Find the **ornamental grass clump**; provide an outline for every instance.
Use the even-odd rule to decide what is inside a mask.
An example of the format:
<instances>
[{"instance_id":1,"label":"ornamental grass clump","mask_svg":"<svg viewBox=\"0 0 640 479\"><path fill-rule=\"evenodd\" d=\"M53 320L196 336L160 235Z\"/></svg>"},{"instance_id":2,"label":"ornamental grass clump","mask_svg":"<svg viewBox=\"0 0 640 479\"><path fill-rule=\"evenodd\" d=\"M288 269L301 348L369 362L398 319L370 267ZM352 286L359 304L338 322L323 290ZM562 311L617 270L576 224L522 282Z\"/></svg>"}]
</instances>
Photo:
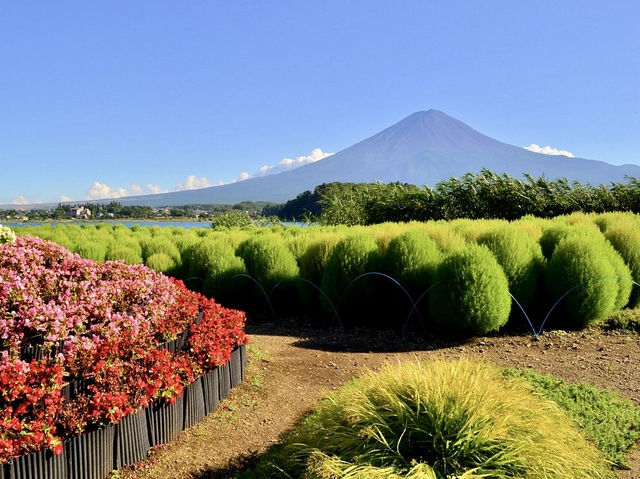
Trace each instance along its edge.
<instances>
[{"instance_id":1,"label":"ornamental grass clump","mask_svg":"<svg viewBox=\"0 0 640 479\"><path fill-rule=\"evenodd\" d=\"M428 363L409 362L387 367L378 373L369 373L346 386L318 406L313 413L289 434L271 454L243 478L303 478L326 479L361 478L399 479L492 478L590 478L607 478L612 476L601 453L586 441L576 426L556 404L533 394L521 380L504 378L497 369L489 365L460 361L455 362L436 361Z\"/></svg>"},{"instance_id":2,"label":"ornamental grass clump","mask_svg":"<svg viewBox=\"0 0 640 479\"><path fill-rule=\"evenodd\" d=\"M435 284L429 295L429 310L438 329L443 333L457 336L480 335L497 330L507 322L511 308L508 279L494 256L486 246L471 244L465 248L446 257L436 270Z\"/></svg>"},{"instance_id":3,"label":"ornamental grass clump","mask_svg":"<svg viewBox=\"0 0 640 479\"><path fill-rule=\"evenodd\" d=\"M550 296L559 299L570 290L574 288L561 302L561 314L556 313L556 318L553 323L553 327L561 327L582 328L595 323L615 311L619 288L616 271L609 258L609 254L603 243L582 235L572 235L565 238L558 243L548 264L546 275L546 287Z\"/></svg>"},{"instance_id":4,"label":"ornamental grass clump","mask_svg":"<svg viewBox=\"0 0 640 479\"><path fill-rule=\"evenodd\" d=\"M504 225L489 230L478 237L478 243L487 246L495 256L507 277L510 291L522 305L529 305L535 297L539 277L543 270L544 260L540 246L524 231L512 225Z\"/></svg>"}]
</instances>

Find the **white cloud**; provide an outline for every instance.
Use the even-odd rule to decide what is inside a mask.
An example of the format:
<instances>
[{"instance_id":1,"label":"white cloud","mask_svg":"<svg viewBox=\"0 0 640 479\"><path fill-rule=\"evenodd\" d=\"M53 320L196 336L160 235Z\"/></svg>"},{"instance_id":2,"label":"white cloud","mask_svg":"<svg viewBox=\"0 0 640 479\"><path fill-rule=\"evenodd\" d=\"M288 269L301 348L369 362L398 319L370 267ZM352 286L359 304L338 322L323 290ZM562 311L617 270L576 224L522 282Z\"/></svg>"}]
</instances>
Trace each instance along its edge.
<instances>
[{"instance_id":1,"label":"white cloud","mask_svg":"<svg viewBox=\"0 0 640 479\"><path fill-rule=\"evenodd\" d=\"M573 158L574 154L570 152L565 150L561 150L554 148L550 146L546 146L542 147L536 144L532 144L524 147L524 149L537 153L548 155L559 156L557 155L565 156Z\"/></svg>"},{"instance_id":2,"label":"white cloud","mask_svg":"<svg viewBox=\"0 0 640 479\"><path fill-rule=\"evenodd\" d=\"M129 192L125 188L119 187L112 188L106 184L95 181L88 190L85 196L86 199L103 199L118 198L128 196Z\"/></svg>"},{"instance_id":3,"label":"white cloud","mask_svg":"<svg viewBox=\"0 0 640 479\"><path fill-rule=\"evenodd\" d=\"M321 148L315 148L309 155L305 156L299 156L295 158L285 158L280 161L278 165L287 169L291 169L321 160L329 156L333 155L333 153L323 152Z\"/></svg>"},{"instance_id":4,"label":"white cloud","mask_svg":"<svg viewBox=\"0 0 640 479\"><path fill-rule=\"evenodd\" d=\"M204 177L199 178L194 175L189 175L183 183L176 185L175 190L176 191L190 190L208 187L212 186L208 178Z\"/></svg>"},{"instance_id":5,"label":"white cloud","mask_svg":"<svg viewBox=\"0 0 640 479\"><path fill-rule=\"evenodd\" d=\"M64 195L61 195L58 197L59 201L64 202L69 202L73 201L72 198Z\"/></svg>"},{"instance_id":6,"label":"white cloud","mask_svg":"<svg viewBox=\"0 0 640 479\"><path fill-rule=\"evenodd\" d=\"M284 158L279 161L277 165L265 165L259 168L257 172L251 175L246 172L242 172L236 179L235 181L242 181L249 178L265 176L269 174L273 174L297 168L323 159L329 156L333 155L333 153L324 152L321 148L315 148L309 155L292 158Z\"/></svg>"},{"instance_id":7,"label":"white cloud","mask_svg":"<svg viewBox=\"0 0 640 479\"><path fill-rule=\"evenodd\" d=\"M16 205L26 205L32 203L27 197L23 195L19 195L19 196L11 200L11 204Z\"/></svg>"},{"instance_id":8,"label":"white cloud","mask_svg":"<svg viewBox=\"0 0 640 479\"><path fill-rule=\"evenodd\" d=\"M149 184L147 184L146 187L148 191L152 194L166 193L169 190L164 189L157 185Z\"/></svg>"},{"instance_id":9,"label":"white cloud","mask_svg":"<svg viewBox=\"0 0 640 479\"><path fill-rule=\"evenodd\" d=\"M127 187L113 187L95 180L85 195L86 200L107 199L115 199L128 196L165 193L170 191L160 186L153 184L147 184L143 186L136 184L132 184ZM188 190L207 187L212 185L206 177L197 177L190 174L183 183L176 185L174 191ZM60 197L61 201L72 201L67 197Z\"/></svg>"}]
</instances>

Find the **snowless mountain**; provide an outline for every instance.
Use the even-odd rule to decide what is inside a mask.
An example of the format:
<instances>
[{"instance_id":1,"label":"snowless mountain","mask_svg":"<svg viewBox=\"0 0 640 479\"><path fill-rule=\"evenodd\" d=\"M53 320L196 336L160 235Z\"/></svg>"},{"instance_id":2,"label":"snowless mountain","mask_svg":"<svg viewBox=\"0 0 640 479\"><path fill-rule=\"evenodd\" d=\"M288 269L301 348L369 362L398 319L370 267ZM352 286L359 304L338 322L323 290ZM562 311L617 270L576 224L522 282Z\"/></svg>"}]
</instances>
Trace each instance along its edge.
<instances>
[{"instance_id":1,"label":"snowless mountain","mask_svg":"<svg viewBox=\"0 0 640 479\"><path fill-rule=\"evenodd\" d=\"M225 185L193 190L117 199L120 203L155 206L206 203L233 204L244 200L283 202L293 198L305 190L312 190L318 184L337 181L346 182L398 182L432 186L445 179L461 176L468 172L479 172L483 168L517 177L527 173L535 177L544 176L550 180L561 177L595 185L625 181L625 175L640 177L640 166L631 164L616 166L601 161L540 154L490 138L458 120L434 109L415 113L375 135L322 160L288 171Z\"/></svg>"}]
</instances>

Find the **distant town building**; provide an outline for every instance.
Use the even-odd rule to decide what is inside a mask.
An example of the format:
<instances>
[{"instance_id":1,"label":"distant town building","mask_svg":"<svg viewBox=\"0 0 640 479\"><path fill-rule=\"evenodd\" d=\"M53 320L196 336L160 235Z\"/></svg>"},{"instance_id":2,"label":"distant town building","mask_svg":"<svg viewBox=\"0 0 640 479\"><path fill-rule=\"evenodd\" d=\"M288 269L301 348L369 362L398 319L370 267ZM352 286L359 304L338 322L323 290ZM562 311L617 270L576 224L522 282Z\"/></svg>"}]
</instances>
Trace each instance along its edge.
<instances>
[{"instance_id":1,"label":"distant town building","mask_svg":"<svg viewBox=\"0 0 640 479\"><path fill-rule=\"evenodd\" d=\"M75 207L72 207L69 213L69 217L76 219L89 219L91 216L91 210L87 208L79 206Z\"/></svg>"}]
</instances>

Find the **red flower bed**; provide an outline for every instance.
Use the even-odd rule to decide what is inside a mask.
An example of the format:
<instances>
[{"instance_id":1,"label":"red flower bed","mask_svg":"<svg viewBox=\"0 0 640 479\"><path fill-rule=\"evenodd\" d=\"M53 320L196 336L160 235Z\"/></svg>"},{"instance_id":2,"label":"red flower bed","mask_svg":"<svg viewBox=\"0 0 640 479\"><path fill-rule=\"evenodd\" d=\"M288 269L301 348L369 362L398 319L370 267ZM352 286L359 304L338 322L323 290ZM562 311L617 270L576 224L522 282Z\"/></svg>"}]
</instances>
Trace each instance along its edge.
<instances>
[{"instance_id":1,"label":"red flower bed","mask_svg":"<svg viewBox=\"0 0 640 479\"><path fill-rule=\"evenodd\" d=\"M43 448L59 451L62 439L100 425L119 422L122 418L155 400L173 401L182 394L184 386L189 384L203 372L228 360L233 348L248 342L244 331L245 313L224 308L213 301L190 291L182 283L140 265L128 266L121 262L98 263L83 259L52 243L29 237L20 237L14 242L0 246L0 345L3 350L0 362L0 462ZM62 385L72 380L84 383L84 391L70 401L63 402ZM187 346L175 353L159 348L162 343L178 338L187 329ZM38 347L46 359L28 363L19 359L24 346ZM193 321L202 310L202 321L196 325Z\"/></svg>"}]
</instances>

